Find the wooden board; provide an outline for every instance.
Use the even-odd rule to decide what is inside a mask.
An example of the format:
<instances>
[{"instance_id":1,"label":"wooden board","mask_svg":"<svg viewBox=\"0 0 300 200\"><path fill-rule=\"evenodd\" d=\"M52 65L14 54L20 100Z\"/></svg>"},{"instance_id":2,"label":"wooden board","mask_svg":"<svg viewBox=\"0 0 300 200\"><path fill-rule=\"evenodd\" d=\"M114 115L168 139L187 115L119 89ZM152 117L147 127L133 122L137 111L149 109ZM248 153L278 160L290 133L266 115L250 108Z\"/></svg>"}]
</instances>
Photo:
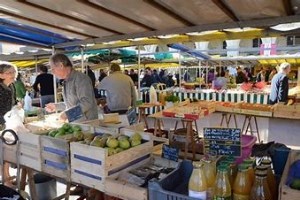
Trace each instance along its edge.
<instances>
[{"instance_id":1,"label":"wooden board","mask_svg":"<svg viewBox=\"0 0 300 200\"><path fill-rule=\"evenodd\" d=\"M295 112L293 111L289 111L275 110L273 116L279 118L295 119L300 119L300 111Z\"/></svg>"},{"instance_id":2,"label":"wooden board","mask_svg":"<svg viewBox=\"0 0 300 200\"><path fill-rule=\"evenodd\" d=\"M71 178L72 182L78 183L104 192L104 185L106 177L124 169L144 159L149 156L153 149L153 142L151 137L149 134L141 133L142 137L145 142L140 145L110 156L108 156L108 152L105 148L90 146L85 144L81 144L76 142L71 143ZM131 136L134 133L126 132L125 135Z\"/></svg>"},{"instance_id":3,"label":"wooden board","mask_svg":"<svg viewBox=\"0 0 300 200\"><path fill-rule=\"evenodd\" d=\"M293 189L286 185L287 177L288 177L289 169L292 163L296 160L300 159L300 151L298 150L291 150L288 157L281 179L279 187L279 200L299 200L300 196L300 190L297 190Z\"/></svg>"},{"instance_id":4,"label":"wooden board","mask_svg":"<svg viewBox=\"0 0 300 200\"><path fill-rule=\"evenodd\" d=\"M19 159L20 165L22 165L36 170L39 171L41 170L41 164L40 143L40 135L36 135L31 133L18 133L19 141L19 148L20 152L19 155ZM5 161L13 163L16 163L17 159L17 146L15 145L11 146L3 144L4 158Z\"/></svg>"},{"instance_id":5,"label":"wooden board","mask_svg":"<svg viewBox=\"0 0 300 200\"><path fill-rule=\"evenodd\" d=\"M48 137L50 136L41 136L41 148L42 168L42 172L44 172L52 175L58 177L60 177L67 180L70 179L70 146L68 141L63 139Z\"/></svg>"},{"instance_id":6,"label":"wooden board","mask_svg":"<svg viewBox=\"0 0 300 200\"><path fill-rule=\"evenodd\" d=\"M117 173L106 178L105 185L105 193L112 196L126 200L147 200L148 198L148 193L147 188L143 188L136 185L135 185L117 180L118 176L124 172L140 167L145 165L154 163L160 166L171 167L175 169L178 165L178 162L167 160L157 156L151 156L151 157L144 160L121 171Z\"/></svg>"},{"instance_id":7,"label":"wooden board","mask_svg":"<svg viewBox=\"0 0 300 200\"><path fill-rule=\"evenodd\" d=\"M267 117L271 117L273 116L273 112L271 111L264 111L256 110L244 109L240 109L241 114L250 115L258 116Z\"/></svg>"}]
</instances>

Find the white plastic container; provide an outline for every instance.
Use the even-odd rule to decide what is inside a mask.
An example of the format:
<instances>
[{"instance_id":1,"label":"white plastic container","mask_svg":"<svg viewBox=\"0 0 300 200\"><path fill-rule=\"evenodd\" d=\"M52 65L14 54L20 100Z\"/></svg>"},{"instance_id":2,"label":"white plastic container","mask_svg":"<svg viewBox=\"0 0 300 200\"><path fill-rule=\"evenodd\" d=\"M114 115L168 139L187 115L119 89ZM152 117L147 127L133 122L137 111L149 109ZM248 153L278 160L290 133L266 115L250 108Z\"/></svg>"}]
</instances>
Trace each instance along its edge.
<instances>
[{"instance_id":1,"label":"white plastic container","mask_svg":"<svg viewBox=\"0 0 300 200\"><path fill-rule=\"evenodd\" d=\"M29 97L29 93L30 92L26 91L26 94L24 98L24 109L25 111L29 111L32 110L32 100L30 96Z\"/></svg>"}]
</instances>

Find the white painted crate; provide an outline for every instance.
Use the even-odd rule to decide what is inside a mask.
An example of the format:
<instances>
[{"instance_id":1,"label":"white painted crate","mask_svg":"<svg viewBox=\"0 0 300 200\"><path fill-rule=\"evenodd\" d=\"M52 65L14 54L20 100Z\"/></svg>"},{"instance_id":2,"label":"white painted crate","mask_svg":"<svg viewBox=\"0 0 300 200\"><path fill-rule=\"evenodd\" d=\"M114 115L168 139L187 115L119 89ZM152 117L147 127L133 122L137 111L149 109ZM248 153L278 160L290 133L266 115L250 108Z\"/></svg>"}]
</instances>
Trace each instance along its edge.
<instances>
[{"instance_id":1,"label":"white painted crate","mask_svg":"<svg viewBox=\"0 0 300 200\"><path fill-rule=\"evenodd\" d=\"M71 150L71 178L72 182L78 183L104 192L104 185L106 177L124 169L150 156L153 147L153 143L151 135L143 133L142 136L144 142L140 145L131 148L116 154L108 156L108 151L107 149L74 142L70 144ZM129 136L133 134L130 133L124 133Z\"/></svg>"}]
</instances>

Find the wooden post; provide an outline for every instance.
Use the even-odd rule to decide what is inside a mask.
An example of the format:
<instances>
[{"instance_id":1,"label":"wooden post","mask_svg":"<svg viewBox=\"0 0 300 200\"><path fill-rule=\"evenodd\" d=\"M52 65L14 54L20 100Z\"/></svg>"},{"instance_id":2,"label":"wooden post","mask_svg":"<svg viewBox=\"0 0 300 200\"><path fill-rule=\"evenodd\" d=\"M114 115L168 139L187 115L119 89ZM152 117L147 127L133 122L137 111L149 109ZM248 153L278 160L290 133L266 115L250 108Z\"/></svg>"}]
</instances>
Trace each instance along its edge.
<instances>
[{"instance_id":1,"label":"wooden post","mask_svg":"<svg viewBox=\"0 0 300 200\"><path fill-rule=\"evenodd\" d=\"M297 86L300 86L300 67L298 67L298 71L297 82Z\"/></svg>"}]
</instances>

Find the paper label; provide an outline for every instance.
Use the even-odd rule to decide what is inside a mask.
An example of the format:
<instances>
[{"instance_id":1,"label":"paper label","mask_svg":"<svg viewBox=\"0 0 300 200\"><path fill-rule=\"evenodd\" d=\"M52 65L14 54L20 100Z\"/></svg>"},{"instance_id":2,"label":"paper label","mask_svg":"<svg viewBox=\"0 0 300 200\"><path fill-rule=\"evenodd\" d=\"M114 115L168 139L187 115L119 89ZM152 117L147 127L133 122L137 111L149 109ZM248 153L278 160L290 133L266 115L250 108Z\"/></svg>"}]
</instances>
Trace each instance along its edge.
<instances>
[{"instance_id":1,"label":"paper label","mask_svg":"<svg viewBox=\"0 0 300 200\"><path fill-rule=\"evenodd\" d=\"M196 199L206 200L207 196L207 192L205 191L200 192L191 190L189 190L189 197L198 198Z\"/></svg>"},{"instance_id":2,"label":"paper label","mask_svg":"<svg viewBox=\"0 0 300 200\"><path fill-rule=\"evenodd\" d=\"M234 194L233 194L233 200L249 200L249 195Z\"/></svg>"}]
</instances>

